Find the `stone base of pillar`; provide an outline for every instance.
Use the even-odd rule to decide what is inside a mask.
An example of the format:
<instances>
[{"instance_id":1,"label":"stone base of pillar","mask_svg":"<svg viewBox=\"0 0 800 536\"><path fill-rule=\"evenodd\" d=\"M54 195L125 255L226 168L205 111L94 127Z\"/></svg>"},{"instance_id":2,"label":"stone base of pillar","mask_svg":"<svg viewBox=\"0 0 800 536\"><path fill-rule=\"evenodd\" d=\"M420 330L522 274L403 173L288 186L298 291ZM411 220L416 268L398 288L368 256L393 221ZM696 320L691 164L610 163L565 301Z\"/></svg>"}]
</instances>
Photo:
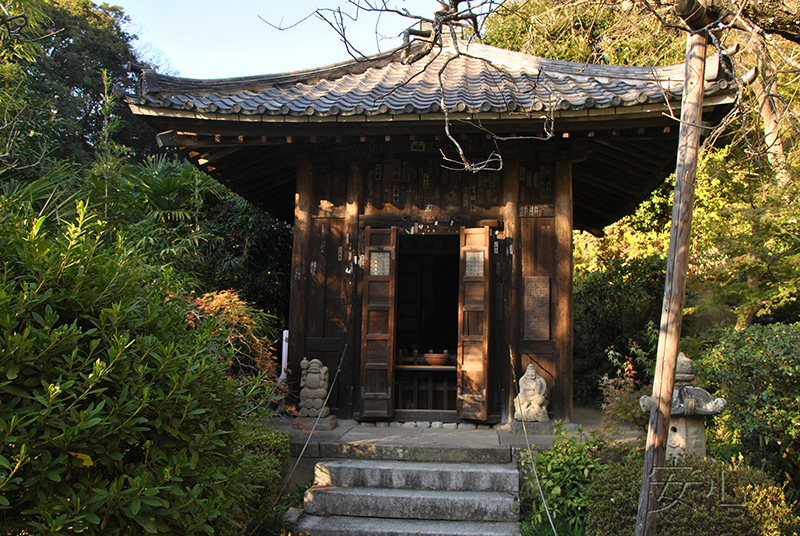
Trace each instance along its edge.
<instances>
[{"instance_id":1,"label":"stone base of pillar","mask_svg":"<svg viewBox=\"0 0 800 536\"><path fill-rule=\"evenodd\" d=\"M317 431L331 431L337 427L337 419L335 415L331 415L319 419L315 429ZM309 417L309 418L302 417L294 420L293 426L298 429L310 431L318 419Z\"/></svg>"}]
</instances>

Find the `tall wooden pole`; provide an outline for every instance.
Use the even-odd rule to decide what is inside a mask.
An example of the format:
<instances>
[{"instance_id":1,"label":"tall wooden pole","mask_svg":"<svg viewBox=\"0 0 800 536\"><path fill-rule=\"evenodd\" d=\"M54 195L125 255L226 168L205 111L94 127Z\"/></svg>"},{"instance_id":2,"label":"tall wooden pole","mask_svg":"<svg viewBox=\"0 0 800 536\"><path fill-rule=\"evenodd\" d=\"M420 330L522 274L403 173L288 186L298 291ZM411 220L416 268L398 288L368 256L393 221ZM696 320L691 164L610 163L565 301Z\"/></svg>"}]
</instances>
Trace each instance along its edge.
<instances>
[{"instance_id":1,"label":"tall wooden pole","mask_svg":"<svg viewBox=\"0 0 800 536\"><path fill-rule=\"evenodd\" d=\"M681 327L694 197L694 188L701 128L707 36L704 31L688 36L687 45L684 90L682 104L673 211L663 305L653 390L651 411L639 501L635 536L654 536L657 522L657 501L666 451L676 365Z\"/></svg>"}]
</instances>

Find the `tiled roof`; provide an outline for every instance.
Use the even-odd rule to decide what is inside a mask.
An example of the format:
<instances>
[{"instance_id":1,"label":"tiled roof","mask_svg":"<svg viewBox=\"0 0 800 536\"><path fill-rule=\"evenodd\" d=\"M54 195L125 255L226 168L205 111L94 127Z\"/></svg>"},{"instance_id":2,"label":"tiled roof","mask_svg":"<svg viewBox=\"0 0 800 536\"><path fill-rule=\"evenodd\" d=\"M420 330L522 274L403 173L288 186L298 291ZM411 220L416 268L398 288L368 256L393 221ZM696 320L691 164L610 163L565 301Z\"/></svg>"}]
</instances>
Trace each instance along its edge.
<instances>
[{"instance_id":1,"label":"tiled roof","mask_svg":"<svg viewBox=\"0 0 800 536\"><path fill-rule=\"evenodd\" d=\"M399 48L386 53L315 69L283 74L237 78L202 80L165 76L146 69L140 73L140 96L127 98L129 103L145 107L223 114L300 116L316 117L365 115L441 113L443 105L451 112L531 112L620 107L679 100L683 89L684 66L634 67L591 65L545 59L465 41L440 48L436 47L430 55L410 65L402 60L423 45L413 42L409 52ZM711 58L707 67L706 96L725 91L729 84L724 80L717 80L716 58Z\"/></svg>"},{"instance_id":2,"label":"tiled roof","mask_svg":"<svg viewBox=\"0 0 800 536\"><path fill-rule=\"evenodd\" d=\"M627 214L674 169L677 146L677 121L669 112L677 113L683 88L684 66L636 67L590 65L550 60L460 40L439 49L415 63L407 63L424 45L417 40L408 50L398 49L370 57L304 71L251 77L204 80L170 77L139 67L139 94L125 97L132 111L158 133L158 143L176 148L198 167L244 197L286 221L292 221L298 162L313 154L316 158L343 157L353 153L373 155L382 150L415 152L421 145L438 156L443 124L475 151L485 142L494 150L497 138L489 139L488 131L498 136L505 155L549 158L573 153L574 222L578 229L599 229ZM720 77L717 57L707 60L703 120L711 124L720 121L732 106L736 87ZM443 105L453 113L450 124L444 121Z\"/></svg>"}]
</instances>

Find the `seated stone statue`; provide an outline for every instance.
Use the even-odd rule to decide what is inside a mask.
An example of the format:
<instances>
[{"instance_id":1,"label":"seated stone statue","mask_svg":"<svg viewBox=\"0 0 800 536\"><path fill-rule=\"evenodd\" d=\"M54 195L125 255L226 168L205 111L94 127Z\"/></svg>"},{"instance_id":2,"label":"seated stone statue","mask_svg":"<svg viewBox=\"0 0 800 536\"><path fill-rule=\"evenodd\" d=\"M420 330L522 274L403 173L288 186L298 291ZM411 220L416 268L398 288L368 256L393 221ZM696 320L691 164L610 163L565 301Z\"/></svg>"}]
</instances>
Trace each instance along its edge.
<instances>
[{"instance_id":1,"label":"seated stone statue","mask_svg":"<svg viewBox=\"0 0 800 536\"><path fill-rule=\"evenodd\" d=\"M330 409L324 405L328 390L328 368L324 366L319 359L313 359L309 361L304 357L300 364L302 370L300 386L301 386L300 397L300 415L303 417L326 417L330 414Z\"/></svg>"},{"instance_id":2,"label":"seated stone statue","mask_svg":"<svg viewBox=\"0 0 800 536\"><path fill-rule=\"evenodd\" d=\"M549 420L547 413L547 389L545 380L538 374L534 365L529 364L525 373L519 380L519 393L515 399L514 403L515 407L515 420L519 421L534 422L548 422Z\"/></svg>"}]
</instances>

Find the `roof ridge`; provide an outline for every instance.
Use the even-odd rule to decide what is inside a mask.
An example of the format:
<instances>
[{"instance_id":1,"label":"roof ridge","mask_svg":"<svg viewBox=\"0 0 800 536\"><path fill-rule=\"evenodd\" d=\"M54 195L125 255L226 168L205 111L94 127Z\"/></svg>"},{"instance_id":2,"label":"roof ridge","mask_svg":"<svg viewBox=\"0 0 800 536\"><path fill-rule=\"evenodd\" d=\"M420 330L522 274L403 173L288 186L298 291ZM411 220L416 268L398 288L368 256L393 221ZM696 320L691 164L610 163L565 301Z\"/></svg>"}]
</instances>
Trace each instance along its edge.
<instances>
[{"instance_id":1,"label":"roof ridge","mask_svg":"<svg viewBox=\"0 0 800 536\"><path fill-rule=\"evenodd\" d=\"M281 73L210 79L188 78L157 73L154 69L136 66L143 83L140 88L140 95L159 93L210 92L240 91L247 89L260 89L304 83L320 79L336 79L351 74L358 74L372 68L395 62L402 62L425 46L425 40L415 39L409 44L360 58L347 60L319 67ZM467 40L459 39L457 44L450 42L434 46L431 54L445 54L445 59L457 53L489 63L499 69L519 72L548 71L575 76L661 81L684 77L684 64L661 66L634 66L581 63L545 58ZM718 69L712 67L719 63L715 56L708 58L709 75L707 80L716 78Z\"/></svg>"}]
</instances>

